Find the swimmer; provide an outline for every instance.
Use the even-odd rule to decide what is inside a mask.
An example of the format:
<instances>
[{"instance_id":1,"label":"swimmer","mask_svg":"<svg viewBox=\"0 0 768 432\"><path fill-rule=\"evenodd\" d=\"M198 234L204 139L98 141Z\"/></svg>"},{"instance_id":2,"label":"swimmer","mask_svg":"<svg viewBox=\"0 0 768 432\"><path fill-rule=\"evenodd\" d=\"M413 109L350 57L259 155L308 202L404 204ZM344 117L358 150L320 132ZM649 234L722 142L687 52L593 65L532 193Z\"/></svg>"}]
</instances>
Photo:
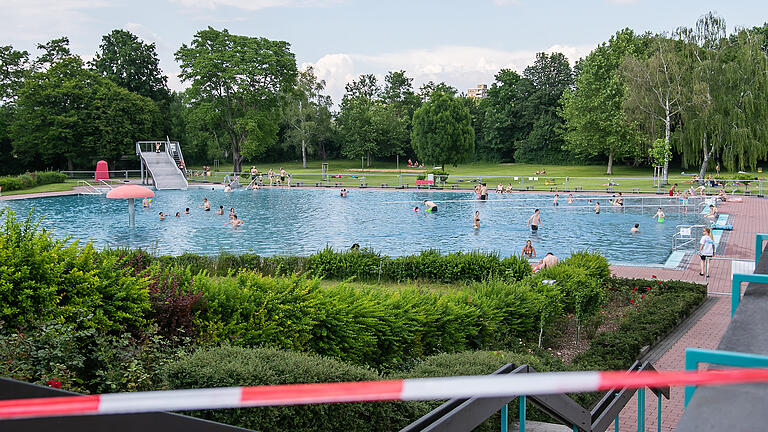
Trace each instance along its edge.
<instances>
[{"instance_id":1,"label":"swimmer","mask_svg":"<svg viewBox=\"0 0 768 432\"><path fill-rule=\"evenodd\" d=\"M622 194L620 191L617 198L615 198L612 205L617 206L623 206L623 199Z\"/></svg>"},{"instance_id":2,"label":"swimmer","mask_svg":"<svg viewBox=\"0 0 768 432\"><path fill-rule=\"evenodd\" d=\"M596 202L594 208L595 215L596 214L600 214L600 206L599 202Z\"/></svg>"},{"instance_id":3,"label":"swimmer","mask_svg":"<svg viewBox=\"0 0 768 432\"><path fill-rule=\"evenodd\" d=\"M413 210L413 211L418 213L420 211L420 207L416 206L418 207L414 207Z\"/></svg>"},{"instance_id":4,"label":"swimmer","mask_svg":"<svg viewBox=\"0 0 768 432\"><path fill-rule=\"evenodd\" d=\"M655 215L653 216L659 223L664 222L665 214L662 209L663 208L659 207Z\"/></svg>"},{"instance_id":5,"label":"swimmer","mask_svg":"<svg viewBox=\"0 0 768 432\"><path fill-rule=\"evenodd\" d=\"M347 197L348 193L349 192L345 189L341 189L340 193L340 197Z\"/></svg>"},{"instance_id":6,"label":"swimmer","mask_svg":"<svg viewBox=\"0 0 768 432\"><path fill-rule=\"evenodd\" d=\"M189 208L185 208L184 214L190 214L190 210Z\"/></svg>"},{"instance_id":7,"label":"swimmer","mask_svg":"<svg viewBox=\"0 0 768 432\"><path fill-rule=\"evenodd\" d=\"M238 219L237 215L235 214L231 220L223 224L226 225L232 224L232 228L234 229L244 224L244 222L242 220Z\"/></svg>"},{"instance_id":8,"label":"swimmer","mask_svg":"<svg viewBox=\"0 0 768 432\"><path fill-rule=\"evenodd\" d=\"M179 218L180 216L180 212L176 212L175 217Z\"/></svg>"},{"instance_id":9,"label":"swimmer","mask_svg":"<svg viewBox=\"0 0 768 432\"><path fill-rule=\"evenodd\" d=\"M480 199L482 200L486 200L488 197L488 189L487 184L483 183L480 186Z\"/></svg>"},{"instance_id":10,"label":"swimmer","mask_svg":"<svg viewBox=\"0 0 768 432\"><path fill-rule=\"evenodd\" d=\"M530 226L532 231L534 232L538 231L538 227L541 225L540 210L541 209L536 209L534 213L529 218L526 224L526 226Z\"/></svg>"},{"instance_id":11,"label":"swimmer","mask_svg":"<svg viewBox=\"0 0 768 432\"><path fill-rule=\"evenodd\" d=\"M229 215L228 213L228 218L232 218L237 215L236 214L234 208L230 208Z\"/></svg>"},{"instance_id":12,"label":"swimmer","mask_svg":"<svg viewBox=\"0 0 768 432\"><path fill-rule=\"evenodd\" d=\"M160 220L163 220L168 216L161 211L160 213L159 211L159 216Z\"/></svg>"},{"instance_id":13,"label":"swimmer","mask_svg":"<svg viewBox=\"0 0 768 432\"><path fill-rule=\"evenodd\" d=\"M572 194L569 193L568 198L568 204L572 204L574 202L574 198Z\"/></svg>"},{"instance_id":14,"label":"swimmer","mask_svg":"<svg viewBox=\"0 0 768 432\"><path fill-rule=\"evenodd\" d=\"M558 203L559 198L559 194L555 193L552 203L553 206L559 206L559 201Z\"/></svg>"},{"instance_id":15,"label":"swimmer","mask_svg":"<svg viewBox=\"0 0 768 432\"><path fill-rule=\"evenodd\" d=\"M639 224L636 223L631 229L630 232L634 234L635 233L639 233Z\"/></svg>"},{"instance_id":16,"label":"swimmer","mask_svg":"<svg viewBox=\"0 0 768 432\"><path fill-rule=\"evenodd\" d=\"M529 258L534 258L536 257L536 253L535 249L532 245L532 244L531 240L527 240L522 250L521 255L522 256Z\"/></svg>"},{"instance_id":17,"label":"swimmer","mask_svg":"<svg viewBox=\"0 0 768 432\"><path fill-rule=\"evenodd\" d=\"M205 212L206 211L210 211L211 205L207 198L204 198L203 200L203 204L197 208L203 208Z\"/></svg>"},{"instance_id":18,"label":"swimmer","mask_svg":"<svg viewBox=\"0 0 768 432\"><path fill-rule=\"evenodd\" d=\"M231 192L232 190L229 184L226 184L224 188L224 192Z\"/></svg>"},{"instance_id":19,"label":"swimmer","mask_svg":"<svg viewBox=\"0 0 768 432\"><path fill-rule=\"evenodd\" d=\"M475 229L479 229L480 225L479 211L476 211L474 218L474 222L473 227Z\"/></svg>"},{"instance_id":20,"label":"swimmer","mask_svg":"<svg viewBox=\"0 0 768 432\"><path fill-rule=\"evenodd\" d=\"M423 202L425 206L426 210L424 210L428 213L433 213L438 211L437 205L433 202L428 200L424 200Z\"/></svg>"},{"instance_id":21,"label":"swimmer","mask_svg":"<svg viewBox=\"0 0 768 432\"><path fill-rule=\"evenodd\" d=\"M151 200L147 198L144 198L142 201L142 207L146 208L150 207Z\"/></svg>"},{"instance_id":22,"label":"swimmer","mask_svg":"<svg viewBox=\"0 0 768 432\"><path fill-rule=\"evenodd\" d=\"M216 214L221 215L225 214L224 213L223 205L222 207L220 204L219 210L216 211Z\"/></svg>"}]
</instances>

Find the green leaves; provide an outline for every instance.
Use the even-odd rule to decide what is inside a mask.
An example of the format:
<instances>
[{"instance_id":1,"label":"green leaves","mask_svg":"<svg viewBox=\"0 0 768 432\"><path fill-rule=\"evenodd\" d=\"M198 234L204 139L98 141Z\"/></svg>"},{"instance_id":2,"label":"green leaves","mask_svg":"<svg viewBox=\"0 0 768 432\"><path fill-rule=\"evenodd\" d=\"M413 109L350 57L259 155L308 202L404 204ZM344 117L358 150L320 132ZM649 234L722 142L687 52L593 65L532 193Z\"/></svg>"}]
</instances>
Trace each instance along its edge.
<instances>
[{"instance_id":1,"label":"green leaves","mask_svg":"<svg viewBox=\"0 0 768 432\"><path fill-rule=\"evenodd\" d=\"M443 167L447 164L455 165L469 159L474 153L474 132L469 111L462 103L455 98L446 94L437 92L414 113L413 124L411 139L414 150L420 159Z\"/></svg>"}]
</instances>

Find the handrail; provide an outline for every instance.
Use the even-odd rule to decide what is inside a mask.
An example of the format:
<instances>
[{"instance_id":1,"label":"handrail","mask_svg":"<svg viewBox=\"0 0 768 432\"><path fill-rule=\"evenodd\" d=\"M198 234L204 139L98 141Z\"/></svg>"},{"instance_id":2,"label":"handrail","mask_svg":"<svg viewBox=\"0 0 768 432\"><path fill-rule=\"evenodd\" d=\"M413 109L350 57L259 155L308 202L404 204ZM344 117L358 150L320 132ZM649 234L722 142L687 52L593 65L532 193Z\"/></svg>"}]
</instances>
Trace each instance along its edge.
<instances>
[{"instance_id":1,"label":"handrail","mask_svg":"<svg viewBox=\"0 0 768 432\"><path fill-rule=\"evenodd\" d=\"M114 189L113 188L109 183L102 179L99 179L100 182L105 185L110 189Z\"/></svg>"}]
</instances>

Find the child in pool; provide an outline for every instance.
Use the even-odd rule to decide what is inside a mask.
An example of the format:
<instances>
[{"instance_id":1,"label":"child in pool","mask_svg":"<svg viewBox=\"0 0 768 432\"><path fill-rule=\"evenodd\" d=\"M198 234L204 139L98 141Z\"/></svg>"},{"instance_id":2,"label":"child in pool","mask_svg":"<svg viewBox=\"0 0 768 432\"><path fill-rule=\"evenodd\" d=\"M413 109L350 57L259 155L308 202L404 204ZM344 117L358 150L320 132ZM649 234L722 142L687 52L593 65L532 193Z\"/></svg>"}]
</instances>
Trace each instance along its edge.
<instances>
[{"instance_id":1,"label":"child in pool","mask_svg":"<svg viewBox=\"0 0 768 432\"><path fill-rule=\"evenodd\" d=\"M659 207L655 215L654 214L654 218L656 218L659 223L664 222L665 215L661 207Z\"/></svg>"}]
</instances>

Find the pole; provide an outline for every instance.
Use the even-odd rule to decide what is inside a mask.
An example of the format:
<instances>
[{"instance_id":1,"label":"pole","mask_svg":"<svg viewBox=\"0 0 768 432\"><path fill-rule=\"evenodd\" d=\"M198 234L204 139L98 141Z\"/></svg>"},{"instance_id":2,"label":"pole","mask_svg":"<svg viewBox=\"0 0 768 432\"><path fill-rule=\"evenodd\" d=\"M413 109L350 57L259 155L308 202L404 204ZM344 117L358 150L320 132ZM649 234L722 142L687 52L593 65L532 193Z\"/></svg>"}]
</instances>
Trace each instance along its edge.
<instances>
[{"instance_id":1,"label":"pole","mask_svg":"<svg viewBox=\"0 0 768 432\"><path fill-rule=\"evenodd\" d=\"M134 228L135 224L134 222L135 218L135 210L134 206L135 206L134 198L130 198L128 202L129 208L129 224L130 228Z\"/></svg>"}]
</instances>

